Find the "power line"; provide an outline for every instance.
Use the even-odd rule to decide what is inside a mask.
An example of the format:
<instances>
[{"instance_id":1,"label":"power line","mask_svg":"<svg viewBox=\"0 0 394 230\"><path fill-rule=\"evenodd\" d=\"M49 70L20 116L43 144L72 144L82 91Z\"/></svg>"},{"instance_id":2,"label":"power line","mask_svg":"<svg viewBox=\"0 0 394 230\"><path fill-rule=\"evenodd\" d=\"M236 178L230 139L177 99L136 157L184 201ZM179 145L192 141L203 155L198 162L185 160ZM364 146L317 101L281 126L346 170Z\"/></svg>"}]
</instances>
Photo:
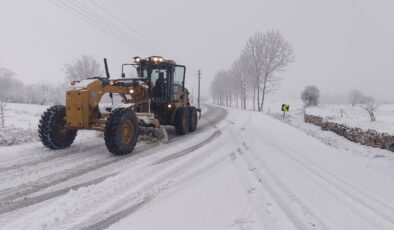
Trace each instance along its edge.
<instances>
[{"instance_id":1,"label":"power line","mask_svg":"<svg viewBox=\"0 0 394 230\"><path fill-rule=\"evenodd\" d=\"M94 12L88 8L83 5L82 3L76 4L75 1L71 0L67 2L73 5L82 12L95 20L96 20L112 30L116 33L120 34L121 35L125 37L123 38L128 38L126 33L123 31L119 29L111 23L104 19L103 19Z\"/></svg>"},{"instance_id":2,"label":"power line","mask_svg":"<svg viewBox=\"0 0 394 230\"><path fill-rule=\"evenodd\" d=\"M91 3L108 15L120 23L131 31L131 32L136 34L142 41L147 43L148 44L152 47L156 49L158 49L172 56L178 60L180 60L183 58L180 58L176 55L171 52L170 52L151 40L149 39L141 33L136 30L127 23L112 13L96 2L92 0L90 0Z\"/></svg>"},{"instance_id":3,"label":"power line","mask_svg":"<svg viewBox=\"0 0 394 230\"><path fill-rule=\"evenodd\" d=\"M54 0L50 0L50 2L72 14L77 17L94 27L98 29L115 39L130 46L127 42L120 38L114 35L113 32L112 32L107 29L102 27L93 20L93 21L89 18L81 14L72 7L68 5L63 2L59 2Z\"/></svg>"},{"instance_id":4,"label":"power line","mask_svg":"<svg viewBox=\"0 0 394 230\"><path fill-rule=\"evenodd\" d=\"M135 37L112 22L107 19L103 17L95 11L91 9L77 0L66 1L60 0L50 0L52 3L76 16L89 24L107 34L113 38L139 51L143 52L142 47L136 46L131 41ZM119 18L110 13L110 12L98 4L91 0L90 2L110 16L125 26L131 31L138 35L140 40L145 43L149 43L150 48L159 49L167 53L170 53L145 37L126 23ZM178 60L182 60L184 58L177 58Z\"/></svg>"},{"instance_id":5,"label":"power line","mask_svg":"<svg viewBox=\"0 0 394 230\"><path fill-rule=\"evenodd\" d=\"M149 39L133 28L128 24L122 20L118 17L114 15L96 2L92 0L90 0L91 3L101 10L114 19L126 27L132 32L138 35L144 41L148 43L152 46L156 48L161 50L166 53L169 53L169 51L168 51Z\"/></svg>"},{"instance_id":6,"label":"power line","mask_svg":"<svg viewBox=\"0 0 394 230\"><path fill-rule=\"evenodd\" d=\"M200 88L201 74L201 70L198 70L198 99L197 97L198 104L198 108L200 108Z\"/></svg>"},{"instance_id":7,"label":"power line","mask_svg":"<svg viewBox=\"0 0 394 230\"><path fill-rule=\"evenodd\" d=\"M132 40L137 41L133 38L135 37L129 33L118 26L109 20L108 20L104 17L103 17L98 13L88 7L81 2L79 1L74 0L74 2L70 1L69 2L79 9L81 10L92 17L96 20L102 22L102 24L103 24L110 28L120 35L122 35L126 39L131 41Z\"/></svg>"},{"instance_id":8,"label":"power line","mask_svg":"<svg viewBox=\"0 0 394 230\"><path fill-rule=\"evenodd\" d=\"M128 38L116 31L117 30L108 25L106 25L84 12L79 9L78 11L78 8L66 3L62 1L50 0L50 2L74 15L92 26L100 30L115 39L135 49L142 51L139 47L133 46L128 40Z\"/></svg>"}]
</instances>

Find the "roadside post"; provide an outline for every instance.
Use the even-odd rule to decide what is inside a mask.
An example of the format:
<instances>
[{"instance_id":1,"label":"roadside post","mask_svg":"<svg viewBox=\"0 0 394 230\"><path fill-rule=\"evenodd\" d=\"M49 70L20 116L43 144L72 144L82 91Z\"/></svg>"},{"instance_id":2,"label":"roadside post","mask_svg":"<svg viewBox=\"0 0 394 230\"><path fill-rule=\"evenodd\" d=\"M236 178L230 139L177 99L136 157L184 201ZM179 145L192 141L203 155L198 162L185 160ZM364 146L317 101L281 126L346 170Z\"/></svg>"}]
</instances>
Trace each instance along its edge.
<instances>
[{"instance_id":1,"label":"roadside post","mask_svg":"<svg viewBox=\"0 0 394 230\"><path fill-rule=\"evenodd\" d=\"M289 105L287 104L282 104L281 111L283 111L283 119L285 119L286 113L287 112L289 111Z\"/></svg>"}]
</instances>

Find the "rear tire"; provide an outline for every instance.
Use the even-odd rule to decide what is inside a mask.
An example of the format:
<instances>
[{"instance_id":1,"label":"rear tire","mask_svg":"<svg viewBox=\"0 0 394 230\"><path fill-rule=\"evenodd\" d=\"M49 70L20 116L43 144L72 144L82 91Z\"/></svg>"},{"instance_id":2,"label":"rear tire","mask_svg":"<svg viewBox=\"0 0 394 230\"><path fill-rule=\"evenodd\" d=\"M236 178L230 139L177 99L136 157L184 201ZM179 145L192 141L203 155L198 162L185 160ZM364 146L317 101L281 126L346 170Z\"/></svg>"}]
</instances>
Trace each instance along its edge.
<instances>
[{"instance_id":1,"label":"rear tire","mask_svg":"<svg viewBox=\"0 0 394 230\"><path fill-rule=\"evenodd\" d=\"M175 125L175 130L177 135L184 135L188 133L189 131L190 122L189 119L189 113L188 108L184 107L179 107L176 111L175 118L174 127Z\"/></svg>"},{"instance_id":2,"label":"rear tire","mask_svg":"<svg viewBox=\"0 0 394 230\"><path fill-rule=\"evenodd\" d=\"M135 147L138 140L139 129L139 125L138 120L136 114L132 110L123 108L118 108L111 112L106 122L104 133L104 137L106 146L109 151L110 152L115 155L125 155L131 153Z\"/></svg>"},{"instance_id":3,"label":"rear tire","mask_svg":"<svg viewBox=\"0 0 394 230\"><path fill-rule=\"evenodd\" d=\"M196 130L198 121L197 109L194 107L189 107L189 116L190 120L189 125L189 130L190 132L194 132Z\"/></svg>"},{"instance_id":4,"label":"rear tire","mask_svg":"<svg viewBox=\"0 0 394 230\"><path fill-rule=\"evenodd\" d=\"M74 141L77 134L77 129L66 129L66 110L65 106L60 105L56 105L51 107L43 114L39 123L38 131L40 139L44 146L48 147L50 149L54 150L59 149L63 149L69 147Z\"/></svg>"}]
</instances>

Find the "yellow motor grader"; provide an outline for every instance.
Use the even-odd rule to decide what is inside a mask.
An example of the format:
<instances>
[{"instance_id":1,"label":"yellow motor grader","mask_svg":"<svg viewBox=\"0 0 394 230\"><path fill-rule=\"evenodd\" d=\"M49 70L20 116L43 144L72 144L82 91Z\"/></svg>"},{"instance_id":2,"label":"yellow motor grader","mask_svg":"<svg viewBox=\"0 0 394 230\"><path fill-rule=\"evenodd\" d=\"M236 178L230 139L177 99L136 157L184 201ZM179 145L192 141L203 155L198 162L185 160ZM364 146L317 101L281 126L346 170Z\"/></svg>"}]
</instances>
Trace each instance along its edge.
<instances>
[{"instance_id":1,"label":"yellow motor grader","mask_svg":"<svg viewBox=\"0 0 394 230\"><path fill-rule=\"evenodd\" d=\"M176 134L183 135L196 130L198 118L198 114L201 110L190 105L188 90L184 87L186 66L178 65L173 61L164 59L158 56L153 56L147 58L133 57L133 63L122 64L122 76L118 79L111 79L106 59L104 59L106 78L100 77L94 77L72 82L71 87L66 93L66 105L56 105L51 107L43 114L39 123L39 136L43 145L51 149L63 149L69 147L73 142L79 129L103 131L106 146L110 153L117 155L123 155L131 153L139 140L156 140L165 142L168 138L166 130L161 125L170 125L175 127ZM101 100L105 94L108 94L112 102L110 106L102 108ZM137 74L135 78L127 78L124 70L127 65ZM123 103L114 105L113 95L119 95Z\"/></svg>"}]
</instances>

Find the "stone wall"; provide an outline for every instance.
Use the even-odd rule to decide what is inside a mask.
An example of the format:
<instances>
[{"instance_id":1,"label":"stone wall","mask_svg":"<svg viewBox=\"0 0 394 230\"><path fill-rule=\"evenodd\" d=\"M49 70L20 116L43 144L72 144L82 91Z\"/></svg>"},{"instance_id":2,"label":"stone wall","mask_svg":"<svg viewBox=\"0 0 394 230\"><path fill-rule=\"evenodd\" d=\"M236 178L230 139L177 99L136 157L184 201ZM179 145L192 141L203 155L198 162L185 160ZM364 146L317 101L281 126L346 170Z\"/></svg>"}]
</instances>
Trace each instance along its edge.
<instances>
[{"instance_id":1,"label":"stone wall","mask_svg":"<svg viewBox=\"0 0 394 230\"><path fill-rule=\"evenodd\" d=\"M374 130L369 130L365 131L359 128L352 128L345 125L332 122L326 121L321 117L312 115L304 114L304 122L309 123L319 126L324 130L331 131L341 136L342 136L351 141L365 145L389 150L394 152L394 137L386 133L380 133Z\"/></svg>"}]
</instances>

